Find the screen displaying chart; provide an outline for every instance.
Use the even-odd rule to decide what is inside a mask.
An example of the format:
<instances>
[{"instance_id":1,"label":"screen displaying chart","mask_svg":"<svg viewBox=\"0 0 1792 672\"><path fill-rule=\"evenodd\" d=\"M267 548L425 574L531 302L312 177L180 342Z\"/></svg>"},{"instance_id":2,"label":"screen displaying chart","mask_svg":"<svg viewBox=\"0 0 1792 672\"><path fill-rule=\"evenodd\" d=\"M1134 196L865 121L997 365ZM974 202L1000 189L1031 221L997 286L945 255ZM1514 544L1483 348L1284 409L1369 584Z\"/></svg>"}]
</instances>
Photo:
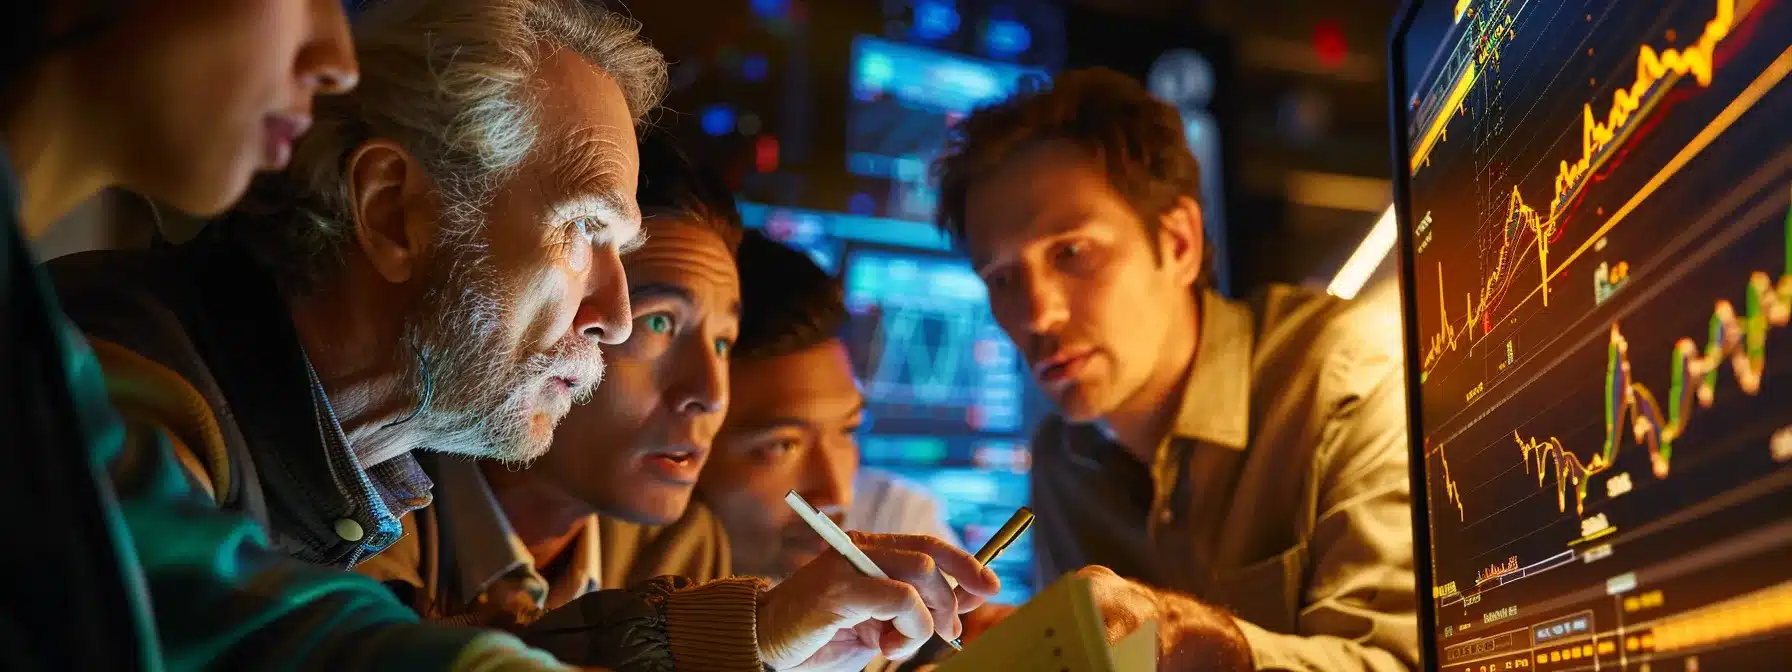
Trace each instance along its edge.
<instances>
[{"instance_id":1,"label":"screen displaying chart","mask_svg":"<svg viewBox=\"0 0 1792 672\"><path fill-rule=\"evenodd\" d=\"M849 254L844 279L851 342L859 346L852 352L872 417L880 433L911 432L922 434L1015 434L1023 431L1025 381L1017 351L991 317L985 287L963 258L875 248L854 248Z\"/></svg>"},{"instance_id":2,"label":"screen displaying chart","mask_svg":"<svg viewBox=\"0 0 1792 672\"><path fill-rule=\"evenodd\" d=\"M1417 4L1396 39L1396 67L1405 89L1403 260L1421 436L1430 576L1438 664L1450 671L1781 669L1792 662L1792 329L1792 12L1784 0L1665 0L1660 2L1436 0Z\"/></svg>"}]
</instances>

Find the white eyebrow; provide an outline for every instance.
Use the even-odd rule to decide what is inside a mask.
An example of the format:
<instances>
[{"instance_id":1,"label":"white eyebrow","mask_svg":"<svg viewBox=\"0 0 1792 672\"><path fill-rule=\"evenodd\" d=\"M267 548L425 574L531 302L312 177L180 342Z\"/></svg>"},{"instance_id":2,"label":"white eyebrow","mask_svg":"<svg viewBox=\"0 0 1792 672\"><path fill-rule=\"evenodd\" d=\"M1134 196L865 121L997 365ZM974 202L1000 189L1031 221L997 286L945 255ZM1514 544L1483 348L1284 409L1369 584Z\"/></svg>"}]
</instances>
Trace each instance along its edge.
<instances>
[{"instance_id":1,"label":"white eyebrow","mask_svg":"<svg viewBox=\"0 0 1792 672\"><path fill-rule=\"evenodd\" d=\"M602 225L593 234L592 243L602 246L615 246L619 252L627 252L639 247L646 239L639 208L634 202L621 196L616 189L601 187L597 190L574 195L555 203L550 210L555 223L565 223L587 218L595 220Z\"/></svg>"}]
</instances>

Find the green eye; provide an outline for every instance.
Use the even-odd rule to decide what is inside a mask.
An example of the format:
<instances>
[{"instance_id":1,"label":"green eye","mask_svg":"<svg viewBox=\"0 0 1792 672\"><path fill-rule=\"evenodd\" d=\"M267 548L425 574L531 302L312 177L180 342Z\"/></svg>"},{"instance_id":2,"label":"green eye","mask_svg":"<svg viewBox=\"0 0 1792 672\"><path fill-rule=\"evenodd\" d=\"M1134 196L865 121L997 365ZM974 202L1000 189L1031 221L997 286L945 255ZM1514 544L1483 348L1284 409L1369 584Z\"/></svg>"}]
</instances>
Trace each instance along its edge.
<instances>
[{"instance_id":1,"label":"green eye","mask_svg":"<svg viewBox=\"0 0 1792 672\"><path fill-rule=\"evenodd\" d=\"M662 314L655 314L646 317L645 321L645 325L648 330L653 333L660 334L668 333L672 327L672 322L669 316Z\"/></svg>"},{"instance_id":2,"label":"green eye","mask_svg":"<svg viewBox=\"0 0 1792 672\"><path fill-rule=\"evenodd\" d=\"M732 343L723 339L718 339L715 343L715 349L718 355L727 355L731 349Z\"/></svg>"}]
</instances>

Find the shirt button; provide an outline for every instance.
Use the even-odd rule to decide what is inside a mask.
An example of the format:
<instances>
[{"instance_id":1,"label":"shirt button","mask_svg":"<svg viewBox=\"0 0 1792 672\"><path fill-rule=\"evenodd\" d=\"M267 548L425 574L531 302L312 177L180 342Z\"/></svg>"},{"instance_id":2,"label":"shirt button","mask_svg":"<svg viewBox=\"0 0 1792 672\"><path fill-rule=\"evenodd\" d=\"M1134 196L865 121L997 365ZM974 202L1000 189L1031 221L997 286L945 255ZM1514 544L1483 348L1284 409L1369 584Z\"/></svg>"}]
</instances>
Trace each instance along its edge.
<instances>
[{"instance_id":1,"label":"shirt button","mask_svg":"<svg viewBox=\"0 0 1792 672\"><path fill-rule=\"evenodd\" d=\"M363 539L364 535L364 531L362 527L359 523L351 519L345 518L335 521L334 525L334 529L336 533L342 540L350 542L357 542Z\"/></svg>"}]
</instances>

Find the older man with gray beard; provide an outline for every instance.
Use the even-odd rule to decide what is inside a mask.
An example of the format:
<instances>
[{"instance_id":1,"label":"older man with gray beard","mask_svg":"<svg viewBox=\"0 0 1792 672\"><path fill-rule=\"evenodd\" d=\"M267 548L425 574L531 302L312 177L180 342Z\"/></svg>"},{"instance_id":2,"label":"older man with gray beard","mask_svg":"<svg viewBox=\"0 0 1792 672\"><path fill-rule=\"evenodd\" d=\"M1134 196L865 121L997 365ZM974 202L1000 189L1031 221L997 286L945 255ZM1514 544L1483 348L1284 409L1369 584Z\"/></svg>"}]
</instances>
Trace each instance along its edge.
<instances>
[{"instance_id":1,"label":"older man with gray beard","mask_svg":"<svg viewBox=\"0 0 1792 672\"><path fill-rule=\"evenodd\" d=\"M70 256L50 265L59 293L105 367L115 404L133 425L167 437L194 486L219 505L263 520L277 547L309 563L350 568L401 537L401 517L430 503L432 484L410 453L425 450L522 463L543 455L561 418L599 383L603 370L600 348L627 340L632 320L620 255L639 243L636 124L657 102L666 80L664 58L637 37L637 25L584 0L383 0L354 26L363 81L353 95L319 101L314 128L294 145L287 173L258 183L240 209L184 245ZM837 555L821 558L779 589L745 578L696 584L667 576L623 590L594 593L555 614L530 638L572 662L632 669L759 670L765 667L819 669L879 652L913 652L934 632L956 636L958 616L995 591L996 579L966 554L919 537L884 536L859 541L894 580L865 578ZM115 479L135 479L153 455L127 456L113 469ZM281 128L269 151L282 152L301 128ZM939 572L953 573L963 586L955 592Z\"/></svg>"}]
</instances>

